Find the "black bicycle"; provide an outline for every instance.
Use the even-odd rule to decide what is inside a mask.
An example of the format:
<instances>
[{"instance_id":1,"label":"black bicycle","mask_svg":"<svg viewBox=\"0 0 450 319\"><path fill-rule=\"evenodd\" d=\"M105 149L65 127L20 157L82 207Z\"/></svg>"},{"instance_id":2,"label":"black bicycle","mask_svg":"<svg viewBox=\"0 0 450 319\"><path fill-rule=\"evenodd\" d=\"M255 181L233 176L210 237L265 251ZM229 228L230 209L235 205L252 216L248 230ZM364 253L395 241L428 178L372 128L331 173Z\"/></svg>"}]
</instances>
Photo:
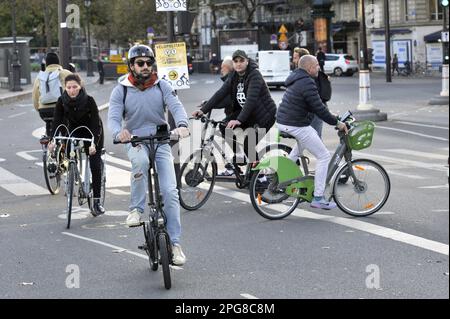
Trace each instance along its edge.
<instances>
[{"instance_id":1,"label":"black bicycle","mask_svg":"<svg viewBox=\"0 0 450 319\"><path fill-rule=\"evenodd\" d=\"M155 161L156 153L160 145L169 144L171 139L177 139L168 132L167 125L161 125L157 127L157 134L150 136L144 136L140 137L134 136L127 142L114 141L114 144L124 144L131 143L135 148L138 144L147 147L149 156L148 187L149 200L148 204L149 208L149 217L148 221L141 222L141 224L135 227L143 226L144 235L145 239L145 243L137 248L145 251L149 257L150 268L156 272L160 263L162 267L165 289L171 289L171 278L170 267L173 263L172 258L172 249L170 237L166 228L167 220L163 207L163 203L162 196L160 191L159 178L156 168Z\"/></svg>"},{"instance_id":2,"label":"black bicycle","mask_svg":"<svg viewBox=\"0 0 450 319\"><path fill-rule=\"evenodd\" d=\"M198 118L190 118L193 119L199 119L204 124L202 130L200 149L195 150L186 160L181 168L180 174L181 180L180 199L180 203L183 208L190 211L195 210L201 207L206 203L212 192L216 181L229 182L234 182L239 189L243 189L248 187L254 172L252 169L259 162L248 162L244 173L238 165L233 165L234 176L219 176L218 173L216 156L214 150L218 150L222 158L226 159L225 151L221 147L215 140L215 136L221 136L219 129L219 125L227 125L227 122L210 119L211 111L206 116L204 115ZM288 155L292 149L288 146L277 142L266 146L258 154L258 161L268 156L283 155Z\"/></svg>"}]
</instances>

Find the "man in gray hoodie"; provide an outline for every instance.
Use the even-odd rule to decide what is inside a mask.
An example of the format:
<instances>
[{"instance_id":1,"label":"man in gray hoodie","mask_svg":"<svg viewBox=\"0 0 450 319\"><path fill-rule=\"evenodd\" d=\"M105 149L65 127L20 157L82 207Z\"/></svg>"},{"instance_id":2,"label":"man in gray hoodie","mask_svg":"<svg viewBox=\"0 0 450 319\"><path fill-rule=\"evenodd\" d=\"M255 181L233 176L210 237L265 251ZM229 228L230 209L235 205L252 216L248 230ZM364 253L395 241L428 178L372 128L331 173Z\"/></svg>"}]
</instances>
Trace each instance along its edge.
<instances>
[{"instance_id":1,"label":"man in gray hoodie","mask_svg":"<svg viewBox=\"0 0 450 319\"><path fill-rule=\"evenodd\" d=\"M166 106L173 116L177 127L172 132L181 138L189 136L188 118L184 108L170 84L165 81L159 81L156 72L153 68L155 61L153 51L146 45L135 45L129 50L128 59L128 65L129 73L121 77L118 84L111 93L108 117L108 126L112 134L113 139L123 142L129 141L133 135L138 136L146 136L155 134L158 125L167 125L165 114ZM172 243L173 261L175 265L183 265L186 259L181 249L180 242L181 227L180 220L180 210L176 178L171 150L168 144L159 146L156 156L156 162L167 221L167 228ZM125 224L130 227L141 225L141 216L146 205L146 198L149 161L147 148L139 146L134 147L130 144L126 144L127 153L132 165L130 211Z\"/></svg>"}]
</instances>

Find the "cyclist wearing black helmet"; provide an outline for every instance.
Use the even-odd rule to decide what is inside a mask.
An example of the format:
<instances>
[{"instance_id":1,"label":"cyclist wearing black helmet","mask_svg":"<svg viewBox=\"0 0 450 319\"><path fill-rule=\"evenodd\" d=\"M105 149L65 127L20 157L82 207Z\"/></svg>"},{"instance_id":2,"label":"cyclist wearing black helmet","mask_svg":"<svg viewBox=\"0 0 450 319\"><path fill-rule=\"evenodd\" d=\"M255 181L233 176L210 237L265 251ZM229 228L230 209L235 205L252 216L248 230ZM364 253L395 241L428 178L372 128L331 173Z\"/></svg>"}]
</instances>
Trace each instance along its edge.
<instances>
[{"instance_id":1,"label":"cyclist wearing black helmet","mask_svg":"<svg viewBox=\"0 0 450 319\"><path fill-rule=\"evenodd\" d=\"M165 114L166 106L173 116L177 127L172 131L181 138L189 136L188 118L184 108L170 84L165 81L159 81L156 70L154 54L150 47L143 45L135 45L129 50L128 61L128 67L129 73L121 77L118 84L111 93L108 117L108 125L114 139L123 142L129 141L132 135L141 136L155 135L157 125L167 125ZM179 202L176 178L173 163L173 159L170 146L166 144L160 146L156 155L156 163L158 170L165 211L167 218L167 228L173 245L173 264L182 266L186 260L179 243L181 231ZM132 165L130 211L126 223L129 227L140 225L140 219L146 204L147 180L149 161L146 147L134 147L130 144L126 144L127 153Z\"/></svg>"}]
</instances>

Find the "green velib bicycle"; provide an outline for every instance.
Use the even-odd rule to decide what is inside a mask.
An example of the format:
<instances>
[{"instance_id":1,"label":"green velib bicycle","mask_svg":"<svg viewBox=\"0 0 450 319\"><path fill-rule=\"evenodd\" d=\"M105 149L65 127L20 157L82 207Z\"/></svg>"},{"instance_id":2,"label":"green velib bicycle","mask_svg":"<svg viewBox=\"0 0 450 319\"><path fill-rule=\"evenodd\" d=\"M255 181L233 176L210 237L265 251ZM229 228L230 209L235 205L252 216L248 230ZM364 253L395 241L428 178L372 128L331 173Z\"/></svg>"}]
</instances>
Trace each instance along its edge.
<instances>
[{"instance_id":1,"label":"green velib bicycle","mask_svg":"<svg viewBox=\"0 0 450 319\"><path fill-rule=\"evenodd\" d=\"M356 122L351 112L347 111L340 120L346 124L349 130L348 134L338 131L340 143L330 161L327 174L325 195L328 200L334 199L338 207L347 214L354 216L367 216L373 214L383 207L390 195L390 179L384 168L373 160L367 159L352 159L352 151L364 149L371 146L375 127L374 123L369 121ZM300 156L300 166L286 156L274 156L262 160L256 167L249 187L252 205L261 216L273 220L285 218L292 213L300 202L309 202L313 201L314 181L314 174L308 170L308 158ZM295 138L282 132L282 137ZM340 165L343 158L344 164Z\"/></svg>"}]
</instances>

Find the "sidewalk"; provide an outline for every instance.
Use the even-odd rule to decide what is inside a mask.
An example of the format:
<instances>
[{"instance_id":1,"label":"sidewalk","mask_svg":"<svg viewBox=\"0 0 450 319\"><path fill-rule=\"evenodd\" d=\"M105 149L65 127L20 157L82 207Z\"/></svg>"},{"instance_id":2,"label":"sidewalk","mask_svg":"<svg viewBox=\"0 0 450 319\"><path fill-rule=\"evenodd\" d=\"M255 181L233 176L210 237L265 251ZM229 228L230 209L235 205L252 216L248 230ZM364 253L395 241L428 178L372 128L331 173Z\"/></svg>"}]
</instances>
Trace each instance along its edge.
<instances>
[{"instance_id":1,"label":"sidewalk","mask_svg":"<svg viewBox=\"0 0 450 319\"><path fill-rule=\"evenodd\" d=\"M17 92L13 92L8 89L0 89L0 106L4 106L12 102L24 100L29 100L31 104L31 102L33 87L34 82L39 72L31 72L31 84L20 86L24 90ZM78 72L78 73L84 82L85 86L90 85L98 81L99 78L97 73L94 72L94 77L87 77L87 72L85 71Z\"/></svg>"}]
</instances>

